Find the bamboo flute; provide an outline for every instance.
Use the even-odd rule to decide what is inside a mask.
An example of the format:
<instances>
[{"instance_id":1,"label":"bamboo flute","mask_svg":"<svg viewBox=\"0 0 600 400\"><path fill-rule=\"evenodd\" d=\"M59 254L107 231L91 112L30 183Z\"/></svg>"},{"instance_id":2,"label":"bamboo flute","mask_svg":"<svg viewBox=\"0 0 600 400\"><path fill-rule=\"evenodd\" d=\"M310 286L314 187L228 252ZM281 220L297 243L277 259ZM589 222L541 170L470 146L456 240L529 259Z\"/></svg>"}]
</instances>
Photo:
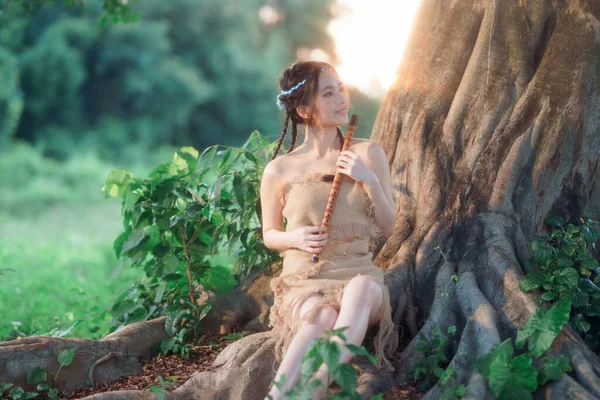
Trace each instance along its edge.
<instances>
[{"instance_id":1,"label":"bamboo flute","mask_svg":"<svg viewBox=\"0 0 600 400\"><path fill-rule=\"evenodd\" d=\"M336 172L334 178L332 187L329 196L321 226L328 227L334 208L337 198L343 174L337 171ZM350 123L345 138L342 149L342 152L349 149L355 130L359 115L353 114L351 118ZM315 263L319 261L319 253L317 253L312 255L311 261Z\"/></svg>"}]
</instances>

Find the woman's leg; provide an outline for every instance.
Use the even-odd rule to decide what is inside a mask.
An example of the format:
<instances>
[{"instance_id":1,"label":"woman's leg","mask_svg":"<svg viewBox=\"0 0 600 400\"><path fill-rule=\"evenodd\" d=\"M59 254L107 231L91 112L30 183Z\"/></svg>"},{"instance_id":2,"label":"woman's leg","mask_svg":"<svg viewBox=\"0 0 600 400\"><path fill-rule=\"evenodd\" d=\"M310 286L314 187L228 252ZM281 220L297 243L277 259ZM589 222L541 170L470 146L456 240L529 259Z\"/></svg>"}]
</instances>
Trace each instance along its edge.
<instances>
[{"instance_id":1,"label":"woman's leg","mask_svg":"<svg viewBox=\"0 0 600 400\"><path fill-rule=\"evenodd\" d=\"M312 323L303 323L298 331L295 335L290 343L278 369L274 382L278 382L283 374L285 376L284 393L292 387L298 379L301 366L302 359L307 351L308 347L313 340L323 335L323 331L332 329L339 314L332 307L323 307L317 313ZM301 305L300 319L317 303L322 299L322 295L315 295L310 297ZM282 393L274 384L268 394L275 400L283 398Z\"/></svg>"},{"instance_id":2,"label":"woman's leg","mask_svg":"<svg viewBox=\"0 0 600 400\"><path fill-rule=\"evenodd\" d=\"M348 327L345 331L346 342L356 345L361 345L368 328L379 321L381 311L383 304L383 291L379 284L371 278L363 275L358 275L349 281L344 291L339 315L334 325L333 329ZM328 380L328 369L324 363L316 373L315 378L320 380L321 384L317 390L312 394L312 399L315 400L323 398L330 383ZM340 356L340 363L346 363L351 359L352 353L344 347ZM341 339L337 337L332 339L341 343Z\"/></svg>"}]
</instances>

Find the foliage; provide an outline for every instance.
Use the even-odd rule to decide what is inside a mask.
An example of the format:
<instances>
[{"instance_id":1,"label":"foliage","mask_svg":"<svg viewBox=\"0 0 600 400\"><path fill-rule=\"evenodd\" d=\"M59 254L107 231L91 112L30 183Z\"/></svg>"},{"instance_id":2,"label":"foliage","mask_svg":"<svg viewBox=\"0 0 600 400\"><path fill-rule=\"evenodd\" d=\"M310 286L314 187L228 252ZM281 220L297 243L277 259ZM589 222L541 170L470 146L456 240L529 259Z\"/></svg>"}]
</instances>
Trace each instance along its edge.
<instances>
[{"instance_id":1,"label":"foliage","mask_svg":"<svg viewBox=\"0 0 600 400\"><path fill-rule=\"evenodd\" d=\"M13 135L21 115L23 108L23 99L21 91L19 89L19 72L17 58L10 50L5 48L0 45L0 76L2 76L3 83L0 87L0 149L4 149L9 140Z\"/></svg>"},{"instance_id":2,"label":"foliage","mask_svg":"<svg viewBox=\"0 0 600 400\"><path fill-rule=\"evenodd\" d=\"M443 368L448 365L448 359L446 355L446 350L449 343L448 337L442 333L439 327L432 329L432 336L429 341L423 333L419 333L419 341L416 347L417 351L423 353L424 358L410 367L409 378L421 382L419 386L420 390L427 390L433 386L442 376L446 377L449 372L445 372ZM453 335L456 331L456 326L450 326L447 331L448 335Z\"/></svg>"},{"instance_id":3,"label":"foliage","mask_svg":"<svg viewBox=\"0 0 600 400\"><path fill-rule=\"evenodd\" d=\"M492 352L478 360L476 365L481 374L489 380L490 389L496 398L500 400L507 399L532 399L531 393L550 380L560 380L565 372L572 370L569 361L564 355L554 358L546 357L539 370L534 369L532 354L527 352L513 358L514 349L511 339L507 339L492 350Z\"/></svg>"},{"instance_id":4,"label":"foliage","mask_svg":"<svg viewBox=\"0 0 600 400\"><path fill-rule=\"evenodd\" d=\"M441 400L458 400L462 398L466 393L467 389L464 384L457 385L455 384L457 377L455 372L452 366L449 366L440 374L438 383L440 387L445 388L442 394Z\"/></svg>"},{"instance_id":5,"label":"foliage","mask_svg":"<svg viewBox=\"0 0 600 400\"><path fill-rule=\"evenodd\" d=\"M119 0L88 1L13 0L13 5L0 11L0 74L5 78L0 93L0 152L11 140L21 139L41 147L46 155L67 160L73 153L92 150L105 158L122 164L136 157L143 159L146 154L161 145L190 145L200 149L218 143L240 147L251 127L274 137L281 133L281 115L273 102L278 90L277 79L283 67L297 59L300 50L318 48L335 57L333 42L326 30L332 15L333 0L322 1L282 2L267 6L263 0L254 0L238 3L228 0L152 0L126 3ZM374 120L379 102L354 91L353 106L364 122ZM98 24L101 19L110 22L136 19L140 19L134 24ZM272 21L261 20L266 7L276 18ZM370 124L356 134L368 136ZM20 4L35 5L24 12ZM64 5L83 4L76 7Z\"/></svg>"},{"instance_id":6,"label":"foliage","mask_svg":"<svg viewBox=\"0 0 600 400\"><path fill-rule=\"evenodd\" d=\"M529 340L528 347L533 356L539 356L549 349L556 337L561 331L563 326L567 323L571 307L571 303L568 296L563 296L560 300L553 305L549 310L538 309L533 313L525 324L519 330L516 339L516 344L518 348L523 348L525 343Z\"/></svg>"},{"instance_id":7,"label":"foliage","mask_svg":"<svg viewBox=\"0 0 600 400\"><path fill-rule=\"evenodd\" d=\"M70 158L62 162L43 156L40 150L24 143L16 143L8 147L8 151L0 156L0 190L2 194L0 198L0 209L4 213L20 218L27 217L36 217L53 207L61 205L74 206L102 201L102 196L98 189L104 180L111 167L92 154L72 154Z\"/></svg>"},{"instance_id":8,"label":"foliage","mask_svg":"<svg viewBox=\"0 0 600 400\"><path fill-rule=\"evenodd\" d=\"M565 296L571 299L572 308L570 321L581 336L586 338L586 342L593 348L597 346L598 326L590 333L591 323L598 324L600 313L600 270L598 262L591 254L600 235L600 230L597 222L589 219L580 225L566 224L564 220L557 216L550 216L544 221L550 226L554 228L550 236L537 237L531 244L532 259L528 261L528 266L536 268L519 281L520 289L526 292L536 289L540 290L542 300L553 302Z\"/></svg>"},{"instance_id":9,"label":"foliage","mask_svg":"<svg viewBox=\"0 0 600 400\"><path fill-rule=\"evenodd\" d=\"M325 397L332 400L353 399L359 400L363 398L356 392L358 372L351 364L339 362L340 355L344 348L348 349L353 356L364 356L376 366L376 358L363 347L347 343L343 332L348 328L340 328L340 329L324 332L326 337L314 340L303 358L301 367L300 378L293 387L285 393L285 398L290 400L309 399L312 393L320 386L321 382L313 378L315 374L324 363L328 369L328 382L333 378L342 389L332 397L329 397L329 388ZM279 389L283 390L285 379L285 374L280 380L274 383ZM381 394L372 398L375 400L383 398Z\"/></svg>"},{"instance_id":10,"label":"foliage","mask_svg":"<svg viewBox=\"0 0 600 400\"><path fill-rule=\"evenodd\" d=\"M556 228L550 237L538 237L531 244L533 258L528 261L529 266L538 266L540 270L532 272L519 281L520 289L525 292L539 288L543 289L541 299L553 302L550 309L537 309L517 332L516 347L522 350L527 342L529 351L515 357L512 340L508 339L494 348L492 352L477 361L477 369L488 379L491 391L499 399L532 399L531 393L551 380L560 380L566 371L571 371L570 360L562 355L555 357L545 357L536 363L541 367L536 370L533 365L534 357L539 357L546 353L569 319L573 309L581 308L596 316L592 309L593 304L588 304L589 297L582 301L582 295L590 293L596 295L598 289L589 277L596 279L598 272L598 264L590 253L590 247L595 248L595 243L599 236L595 221L589 220L580 226L568 225L559 217L549 216L546 220L547 224Z\"/></svg>"},{"instance_id":11,"label":"foliage","mask_svg":"<svg viewBox=\"0 0 600 400\"><path fill-rule=\"evenodd\" d=\"M219 155L221 159L215 162L220 146L209 147L200 157L195 149L186 146L175 154L171 163L158 165L145 180L136 178L128 171L120 169L111 172L102 190L106 196L121 197L125 231L114 242L116 257L124 257L133 265L144 269L156 294L146 294L142 302L123 296L114 303L111 312L116 321L126 319L135 314L137 320L141 320L158 311L172 312L176 321L185 321L193 337L197 337L201 318L208 311L196 301L200 292L207 291L222 293L233 286L230 269L214 263L214 255L224 248L237 256L232 272L239 282L245 279L255 270L271 265L280 256L264 246L258 213L259 187L262 174L268 155L272 153L274 145L255 131L242 148L224 148Z\"/></svg>"}]
</instances>

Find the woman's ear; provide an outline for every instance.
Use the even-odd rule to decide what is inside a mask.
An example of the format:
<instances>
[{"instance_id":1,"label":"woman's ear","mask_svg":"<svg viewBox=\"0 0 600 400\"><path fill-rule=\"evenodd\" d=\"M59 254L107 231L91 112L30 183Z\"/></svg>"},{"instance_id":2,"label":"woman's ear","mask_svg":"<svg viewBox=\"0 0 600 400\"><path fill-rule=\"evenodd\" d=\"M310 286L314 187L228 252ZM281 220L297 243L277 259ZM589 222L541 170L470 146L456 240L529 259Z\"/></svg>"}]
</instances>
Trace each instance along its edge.
<instances>
[{"instance_id":1,"label":"woman's ear","mask_svg":"<svg viewBox=\"0 0 600 400\"><path fill-rule=\"evenodd\" d=\"M304 105L296 107L296 111L300 117L306 120L310 117L310 110L308 106Z\"/></svg>"}]
</instances>

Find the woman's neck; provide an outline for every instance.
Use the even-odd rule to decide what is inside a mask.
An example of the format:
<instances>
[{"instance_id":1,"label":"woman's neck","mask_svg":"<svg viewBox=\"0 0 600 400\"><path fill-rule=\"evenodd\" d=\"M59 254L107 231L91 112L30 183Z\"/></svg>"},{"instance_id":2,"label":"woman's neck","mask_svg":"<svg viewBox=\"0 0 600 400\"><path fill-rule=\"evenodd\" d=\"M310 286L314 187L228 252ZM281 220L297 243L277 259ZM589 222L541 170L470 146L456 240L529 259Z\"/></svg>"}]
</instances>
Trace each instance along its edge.
<instances>
[{"instance_id":1,"label":"woman's neck","mask_svg":"<svg viewBox=\"0 0 600 400\"><path fill-rule=\"evenodd\" d=\"M333 151L336 151L340 148L336 144L338 140L337 127L316 127L307 125L306 127L305 138L303 144L309 152L313 153L318 158L324 158Z\"/></svg>"}]
</instances>

